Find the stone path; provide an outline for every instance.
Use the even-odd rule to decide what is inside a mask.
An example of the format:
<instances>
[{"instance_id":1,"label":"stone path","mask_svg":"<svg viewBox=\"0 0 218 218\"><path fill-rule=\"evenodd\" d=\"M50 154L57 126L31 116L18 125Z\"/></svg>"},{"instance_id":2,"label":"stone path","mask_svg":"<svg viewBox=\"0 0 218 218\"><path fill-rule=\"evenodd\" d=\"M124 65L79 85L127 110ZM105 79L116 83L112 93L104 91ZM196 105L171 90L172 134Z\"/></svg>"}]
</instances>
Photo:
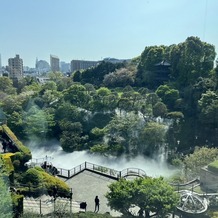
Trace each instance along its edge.
<instances>
[{"instance_id":1,"label":"stone path","mask_svg":"<svg viewBox=\"0 0 218 218\"><path fill-rule=\"evenodd\" d=\"M75 176L70 179L64 180L72 189L73 195L73 199L77 200L78 201L85 201L87 204L87 211L91 211L94 212L95 203L94 200L96 196L98 196L100 200L100 206L99 213L104 213L108 212L113 216L122 216L119 212L112 210L107 205L107 200L105 196L105 195L109 190L108 185L116 181L116 180L100 175L96 173L85 170L85 171L82 172Z\"/></svg>"}]
</instances>

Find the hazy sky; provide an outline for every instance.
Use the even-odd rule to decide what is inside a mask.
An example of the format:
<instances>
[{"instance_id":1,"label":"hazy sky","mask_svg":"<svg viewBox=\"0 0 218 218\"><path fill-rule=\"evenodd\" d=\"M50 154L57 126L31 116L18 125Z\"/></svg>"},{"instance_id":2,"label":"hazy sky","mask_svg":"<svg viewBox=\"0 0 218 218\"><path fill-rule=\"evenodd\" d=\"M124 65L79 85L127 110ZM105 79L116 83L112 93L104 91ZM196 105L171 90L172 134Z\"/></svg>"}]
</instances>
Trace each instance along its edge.
<instances>
[{"instance_id":1,"label":"hazy sky","mask_svg":"<svg viewBox=\"0 0 218 218\"><path fill-rule=\"evenodd\" d=\"M49 58L50 54L57 55L61 61L69 62L73 59L96 60L100 60L105 57L124 58L132 58L141 54L145 46L177 44L184 41L189 36L198 36L202 40L214 45L218 48L218 31L217 26L218 16L217 12L218 6L218 0L107 0L5 0L0 0L0 5L1 9L0 16L1 27L0 36L0 52L2 59L2 66L7 65L8 58L13 57L17 54L22 58L25 66L34 67L36 58L45 60L49 62Z\"/></svg>"}]
</instances>

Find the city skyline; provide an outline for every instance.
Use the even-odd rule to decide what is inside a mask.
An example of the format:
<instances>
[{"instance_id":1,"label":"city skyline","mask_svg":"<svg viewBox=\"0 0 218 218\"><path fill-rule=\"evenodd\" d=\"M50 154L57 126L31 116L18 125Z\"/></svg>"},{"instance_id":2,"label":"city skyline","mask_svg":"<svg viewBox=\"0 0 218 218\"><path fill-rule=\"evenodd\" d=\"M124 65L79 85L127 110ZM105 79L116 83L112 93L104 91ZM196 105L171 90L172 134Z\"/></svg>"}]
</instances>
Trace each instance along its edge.
<instances>
[{"instance_id":1,"label":"city skyline","mask_svg":"<svg viewBox=\"0 0 218 218\"><path fill-rule=\"evenodd\" d=\"M214 45L218 50L218 40L216 26L216 22L218 2L210 0L199 0L198 2L185 0L167 0L163 1L159 0L142 0L132 1L128 0L110 1L102 1L98 0L86 1L67 0L63 1L55 0L42 0L34 1L22 0L18 1L14 0L0 2L3 9L0 15L2 26L0 38L0 50L2 66L7 66L9 58L14 57L17 53L22 58L25 66L34 67L36 58L49 62L50 54L56 55L63 61L70 63L72 59L79 60L83 60L98 61L104 58L109 57L120 59L130 59L140 55L146 46L159 45L169 45L184 42L187 37L192 36L197 36L203 41L207 42Z\"/></svg>"}]
</instances>

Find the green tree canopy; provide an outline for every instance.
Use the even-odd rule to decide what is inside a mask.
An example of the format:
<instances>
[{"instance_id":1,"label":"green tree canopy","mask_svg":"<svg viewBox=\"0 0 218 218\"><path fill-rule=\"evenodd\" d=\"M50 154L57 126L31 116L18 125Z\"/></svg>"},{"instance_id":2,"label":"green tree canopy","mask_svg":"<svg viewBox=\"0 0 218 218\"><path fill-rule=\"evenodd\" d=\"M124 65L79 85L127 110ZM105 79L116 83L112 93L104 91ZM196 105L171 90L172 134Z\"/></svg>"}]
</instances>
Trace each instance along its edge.
<instances>
[{"instance_id":1,"label":"green tree canopy","mask_svg":"<svg viewBox=\"0 0 218 218\"><path fill-rule=\"evenodd\" d=\"M173 188L164 181L163 178L152 178L149 177L145 178L141 178L133 180L128 180L122 179L117 182L113 183L109 185L109 191L106 195L107 200L108 198L108 203L111 208L120 212L126 217L130 216L134 216L130 211L131 207L137 206L144 211L147 218L156 215L159 217L165 217L169 213L174 211L178 202L179 198L176 192L174 192Z\"/></svg>"},{"instance_id":2,"label":"green tree canopy","mask_svg":"<svg viewBox=\"0 0 218 218\"><path fill-rule=\"evenodd\" d=\"M9 188L8 181L6 181L6 177L3 177L1 171L0 182L0 217L3 218L9 218L13 217L13 211L12 202L11 193L9 192Z\"/></svg>"},{"instance_id":3,"label":"green tree canopy","mask_svg":"<svg viewBox=\"0 0 218 218\"><path fill-rule=\"evenodd\" d=\"M200 148L196 148L193 154L190 154L185 157L184 162L185 167L186 171L186 176L190 178L190 177L193 178L199 176L199 175L201 168L207 165L212 162L216 159L218 158L218 149L216 148L211 148L204 147Z\"/></svg>"}]
</instances>

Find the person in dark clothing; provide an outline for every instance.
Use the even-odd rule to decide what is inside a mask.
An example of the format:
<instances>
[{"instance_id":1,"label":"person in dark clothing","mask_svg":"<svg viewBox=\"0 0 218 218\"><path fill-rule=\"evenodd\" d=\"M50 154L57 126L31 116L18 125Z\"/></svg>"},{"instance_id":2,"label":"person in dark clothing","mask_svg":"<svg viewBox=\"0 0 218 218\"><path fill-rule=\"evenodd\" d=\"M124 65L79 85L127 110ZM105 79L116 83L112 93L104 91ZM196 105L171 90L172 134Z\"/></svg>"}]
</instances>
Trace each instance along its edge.
<instances>
[{"instance_id":1,"label":"person in dark clothing","mask_svg":"<svg viewBox=\"0 0 218 218\"><path fill-rule=\"evenodd\" d=\"M99 207L100 203L98 202L100 202L98 196L96 196L95 199L95 211L93 212L98 212L99 211Z\"/></svg>"},{"instance_id":2,"label":"person in dark clothing","mask_svg":"<svg viewBox=\"0 0 218 218\"><path fill-rule=\"evenodd\" d=\"M57 186L54 186L53 188L53 192L54 202L56 200L57 196Z\"/></svg>"}]
</instances>

